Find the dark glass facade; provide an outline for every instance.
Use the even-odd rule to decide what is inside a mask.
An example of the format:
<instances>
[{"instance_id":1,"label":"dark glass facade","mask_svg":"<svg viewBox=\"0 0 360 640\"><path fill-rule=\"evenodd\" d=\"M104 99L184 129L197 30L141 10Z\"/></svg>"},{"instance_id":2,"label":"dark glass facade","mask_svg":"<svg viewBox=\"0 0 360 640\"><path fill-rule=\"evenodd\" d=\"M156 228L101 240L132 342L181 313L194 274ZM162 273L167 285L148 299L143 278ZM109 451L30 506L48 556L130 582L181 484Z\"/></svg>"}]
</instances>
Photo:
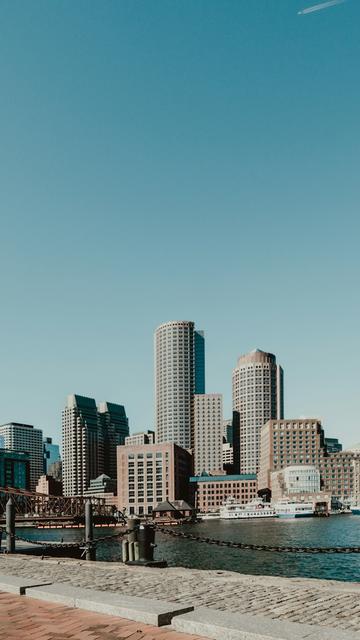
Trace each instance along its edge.
<instances>
[{"instance_id":1,"label":"dark glass facade","mask_svg":"<svg viewBox=\"0 0 360 640\"><path fill-rule=\"evenodd\" d=\"M0 487L9 487L27 490L29 489L30 481L30 467L29 456L27 453L8 450L6 449L0 449Z\"/></svg>"}]
</instances>

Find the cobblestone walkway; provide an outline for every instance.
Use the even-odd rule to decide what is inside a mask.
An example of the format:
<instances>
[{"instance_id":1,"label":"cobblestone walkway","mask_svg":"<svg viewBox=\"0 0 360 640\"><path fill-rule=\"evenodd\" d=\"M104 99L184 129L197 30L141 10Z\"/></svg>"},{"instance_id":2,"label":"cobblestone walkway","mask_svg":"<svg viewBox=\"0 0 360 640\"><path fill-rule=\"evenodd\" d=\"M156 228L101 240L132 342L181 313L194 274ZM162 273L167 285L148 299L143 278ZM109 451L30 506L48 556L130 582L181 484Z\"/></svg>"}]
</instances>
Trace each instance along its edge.
<instances>
[{"instance_id":1,"label":"cobblestone walkway","mask_svg":"<svg viewBox=\"0 0 360 640\"><path fill-rule=\"evenodd\" d=\"M199 636L189 635L126 620L117 617L102 615L58 605L36 601L20 596L0 592L0 640L63 640L202 640Z\"/></svg>"},{"instance_id":2,"label":"cobblestone walkway","mask_svg":"<svg viewBox=\"0 0 360 640\"><path fill-rule=\"evenodd\" d=\"M345 583L333 581L246 575L222 571L204 571L178 568L158 569L127 567L123 564L99 562L89 563L72 560L41 559L37 558L0 556L0 573L28 577L44 578L81 587L123 593L127 595L139 596L210 607L214 609L225 610L299 622L354 631L354 638L360 638L360 583Z\"/></svg>"}]
</instances>

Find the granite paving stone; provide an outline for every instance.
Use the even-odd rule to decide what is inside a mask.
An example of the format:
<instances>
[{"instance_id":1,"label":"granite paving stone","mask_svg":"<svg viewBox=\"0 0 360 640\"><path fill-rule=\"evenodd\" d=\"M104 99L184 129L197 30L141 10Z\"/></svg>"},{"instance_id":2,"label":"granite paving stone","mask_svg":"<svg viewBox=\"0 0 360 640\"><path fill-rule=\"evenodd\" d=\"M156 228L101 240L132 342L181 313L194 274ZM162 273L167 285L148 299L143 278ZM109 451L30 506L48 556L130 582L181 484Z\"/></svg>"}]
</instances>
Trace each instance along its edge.
<instances>
[{"instance_id":1,"label":"granite paving stone","mask_svg":"<svg viewBox=\"0 0 360 640\"><path fill-rule=\"evenodd\" d=\"M40 580L44 579L79 587L167 601L180 604L187 604L225 611L263 616L278 620L284 620L354 631L354 640L360 637L360 584L302 578L289 578L245 575L233 572L200 570L180 568L156 569L152 568L130 567L117 562L110 563L100 562L86 563L85 561L23 556L11 556L0 555L0 573Z\"/></svg>"}]
</instances>

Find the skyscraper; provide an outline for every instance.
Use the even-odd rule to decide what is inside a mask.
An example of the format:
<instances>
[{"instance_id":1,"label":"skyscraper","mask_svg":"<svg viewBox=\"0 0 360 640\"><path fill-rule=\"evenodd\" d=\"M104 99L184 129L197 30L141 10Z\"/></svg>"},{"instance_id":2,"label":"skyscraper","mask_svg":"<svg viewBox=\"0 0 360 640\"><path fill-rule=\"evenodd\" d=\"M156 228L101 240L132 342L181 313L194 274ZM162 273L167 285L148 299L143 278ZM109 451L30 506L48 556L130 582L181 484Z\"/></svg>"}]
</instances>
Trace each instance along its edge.
<instances>
[{"instance_id":1,"label":"skyscraper","mask_svg":"<svg viewBox=\"0 0 360 640\"><path fill-rule=\"evenodd\" d=\"M45 475L48 474L48 469L50 465L61 460L60 451L59 445L53 443L51 437L44 438L43 448L44 446L44 467L43 472Z\"/></svg>"},{"instance_id":2,"label":"skyscraper","mask_svg":"<svg viewBox=\"0 0 360 640\"><path fill-rule=\"evenodd\" d=\"M63 461L63 488L65 496L82 495L89 485L90 481L105 473L115 480L117 475L116 454L116 447L123 444L129 432L128 421L124 406L108 402L100 403L98 409L94 399L76 395L70 395L62 415Z\"/></svg>"},{"instance_id":3,"label":"skyscraper","mask_svg":"<svg viewBox=\"0 0 360 640\"><path fill-rule=\"evenodd\" d=\"M104 447L102 431L99 427L97 407L94 399L76 395L70 395L67 400L67 404L62 413L63 472L63 490L64 496L71 496L82 495L87 488L91 479L95 478L103 472L104 458Z\"/></svg>"},{"instance_id":4,"label":"skyscraper","mask_svg":"<svg viewBox=\"0 0 360 640\"><path fill-rule=\"evenodd\" d=\"M29 457L30 471L30 490L34 491L39 478L43 473L43 432L39 429L35 428L31 425L13 422L0 426L0 435L4 444L4 448L9 450L28 453Z\"/></svg>"},{"instance_id":5,"label":"skyscraper","mask_svg":"<svg viewBox=\"0 0 360 640\"><path fill-rule=\"evenodd\" d=\"M203 332L196 331L194 322L188 321L170 321L159 326L155 332L155 413L157 443L173 442L184 448L191 448L192 400L193 394L205 392L205 344Z\"/></svg>"},{"instance_id":6,"label":"skyscraper","mask_svg":"<svg viewBox=\"0 0 360 640\"><path fill-rule=\"evenodd\" d=\"M223 406L221 394L195 394L193 400L194 409L193 413L192 448L194 460L194 475L201 475L203 471L208 472L218 472L222 470L223 466Z\"/></svg>"},{"instance_id":7,"label":"skyscraper","mask_svg":"<svg viewBox=\"0 0 360 640\"><path fill-rule=\"evenodd\" d=\"M256 473L259 466L259 456L260 432L263 425L270 419L283 419L283 370L276 362L275 355L256 349L248 354L241 356L238 360L237 365L233 372L233 394L234 426L234 463L239 461L240 473Z\"/></svg>"},{"instance_id":8,"label":"skyscraper","mask_svg":"<svg viewBox=\"0 0 360 640\"><path fill-rule=\"evenodd\" d=\"M103 473L109 476L112 480L116 480L117 476L117 460L116 447L125 443L125 439L129 434L129 425L124 406L108 402L104 402L99 404L98 414L100 419L100 425L103 431L104 453L104 468Z\"/></svg>"}]
</instances>

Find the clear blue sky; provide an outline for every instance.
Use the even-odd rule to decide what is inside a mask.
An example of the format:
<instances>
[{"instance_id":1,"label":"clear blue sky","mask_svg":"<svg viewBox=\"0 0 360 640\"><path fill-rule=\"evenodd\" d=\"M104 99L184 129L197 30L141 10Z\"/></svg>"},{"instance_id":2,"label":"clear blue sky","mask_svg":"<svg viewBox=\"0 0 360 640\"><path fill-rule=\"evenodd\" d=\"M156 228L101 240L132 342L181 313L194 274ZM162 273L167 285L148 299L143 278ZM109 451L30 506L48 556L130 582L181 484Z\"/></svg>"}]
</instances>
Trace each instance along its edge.
<instances>
[{"instance_id":1,"label":"clear blue sky","mask_svg":"<svg viewBox=\"0 0 360 640\"><path fill-rule=\"evenodd\" d=\"M193 319L207 334L207 391L224 392L226 416L231 414L231 371L239 355L256 347L274 352L285 370L286 416L321 416L328 435L339 436L347 446L360 439L359 394L360 81L360 3L356 0L302 17L296 11L316 3L311 0L65 0L3 0L0 4L0 148L1 266L0 421L27 421L43 428L45 434L60 439L61 411L67 394L74 392L125 404L133 431L153 426L153 329L169 319Z\"/></svg>"}]
</instances>

